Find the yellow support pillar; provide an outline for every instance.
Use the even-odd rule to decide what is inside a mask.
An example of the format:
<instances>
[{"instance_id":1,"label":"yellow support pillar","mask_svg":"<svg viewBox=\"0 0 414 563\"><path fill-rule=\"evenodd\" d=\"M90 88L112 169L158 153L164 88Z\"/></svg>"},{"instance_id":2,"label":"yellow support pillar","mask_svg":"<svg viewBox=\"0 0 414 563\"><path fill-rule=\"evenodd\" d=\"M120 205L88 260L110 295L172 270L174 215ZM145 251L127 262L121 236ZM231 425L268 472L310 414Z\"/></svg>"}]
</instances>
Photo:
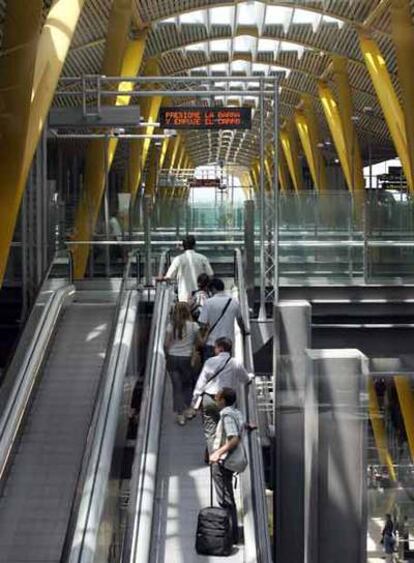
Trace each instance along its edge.
<instances>
[{"instance_id":1,"label":"yellow support pillar","mask_svg":"<svg viewBox=\"0 0 414 563\"><path fill-rule=\"evenodd\" d=\"M363 205L365 198L365 182L363 172L363 166L357 132L352 118L353 114L352 91L349 80L348 71L348 62L345 57L333 56L333 71L336 88L339 112L343 131L343 135L350 174L351 185L347 184L349 188L353 193L360 207Z\"/></svg>"},{"instance_id":2,"label":"yellow support pillar","mask_svg":"<svg viewBox=\"0 0 414 563\"><path fill-rule=\"evenodd\" d=\"M394 482L397 480L392 459L388 449L387 440L384 423L380 411L377 396L372 378L369 378L368 383L369 413L372 428L379 458L381 464L387 467L390 479Z\"/></svg>"},{"instance_id":3,"label":"yellow support pillar","mask_svg":"<svg viewBox=\"0 0 414 563\"><path fill-rule=\"evenodd\" d=\"M150 136L153 135L162 100L162 96L154 96L146 99L142 107L144 107L144 120L150 124L145 129L145 133L148 137L147 139L132 141L130 150L129 173L129 190L131 194L131 199L134 200L141 181L143 172L145 167L151 142ZM147 76L155 76L159 75L159 68L157 59L150 59L146 65L144 74ZM148 88L152 87L149 84Z\"/></svg>"},{"instance_id":4,"label":"yellow support pillar","mask_svg":"<svg viewBox=\"0 0 414 563\"><path fill-rule=\"evenodd\" d=\"M178 171L181 170L183 162L184 162L185 155L186 151L185 146L182 142L180 149L179 155L177 163L177 169Z\"/></svg>"},{"instance_id":5,"label":"yellow support pillar","mask_svg":"<svg viewBox=\"0 0 414 563\"><path fill-rule=\"evenodd\" d=\"M31 99L37 48L41 28L42 0L34 0L28 5L26 0L15 0L7 4L3 32L2 54L0 58L0 211L0 287L3 280L20 205L27 178L22 174L22 168L30 117Z\"/></svg>"},{"instance_id":6,"label":"yellow support pillar","mask_svg":"<svg viewBox=\"0 0 414 563\"><path fill-rule=\"evenodd\" d=\"M299 145L293 125L292 121L291 121L281 127L280 138L282 147L287 163L289 171L295 191L297 192L303 189L301 165L299 159Z\"/></svg>"},{"instance_id":7,"label":"yellow support pillar","mask_svg":"<svg viewBox=\"0 0 414 563\"><path fill-rule=\"evenodd\" d=\"M279 150L279 162L278 171L280 186L282 192L286 192L290 191L290 179L289 172L285 156L283 150Z\"/></svg>"},{"instance_id":8,"label":"yellow support pillar","mask_svg":"<svg viewBox=\"0 0 414 563\"><path fill-rule=\"evenodd\" d=\"M177 136L174 140L174 145L172 154L170 167L170 171L176 168L178 163L179 156L179 152L181 148L181 137L182 136L178 135Z\"/></svg>"},{"instance_id":9,"label":"yellow support pillar","mask_svg":"<svg viewBox=\"0 0 414 563\"><path fill-rule=\"evenodd\" d=\"M85 0L54 0L46 18L40 37L36 57L34 86L33 90L28 133L24 161L22 168L22 174L25 183L33 158L46 119L48 114L61 73Z\"/></svg>"},{"instance_id":10,"label":"yellow support pillar","mask_svg":"<svg viewBox=\"0 0 414 563\"><path fill-rule=\"evenodd\" d=\"M396 51L398 66L398 75L401 88L407 143L407 150L409 157L411 175L414 179L414 74L412 70L414 47L414 29L411 12L410 2L407 0L391 0L391 25L393 39Z\"/></svg>"},{"instance_id":11,"label":"yellow support pillar","mask_svg":"<svg viewBox=\"0 0 414 563\"><path fill-rule=\"evenodd\" d=\"M295 111L295 122L301 142L309 167L315 188L322 193L327 190L326 168L325 161L321 149L322 139L317 118L312 107L310 98L306 96L302 96L302 109Z\"/></svg>"},{"instance_id":12,"label":"yellow support pillar","mask_svg":"<svg viewBox=\"0 0 414 563\"><path fill-rule=\"evenodd\" d=\"M319 92L321 101L331 134L334 141L339 160L349 189L352 193L352 185L353 187L351 164L348 158L347 146L344 133L342 126L340 112L336 101L331 90L325 82L319 81Z\"/></svg>"},{"instance_id":13,"label":"yellow support pillar","mask_svg":"<svg viewBox=\"0 0 414 563\"><path fill-rule=\"evenodd\" d=\"M395 384L402 414L409 447L412 461L414 461L414 399L410 379L406 376L399 375L394 377Z\"/></svg>"},{"instance_id":14,"label":"yellow support pillar","mask_svg":"<svg viewBox=\"0 0 414 563\"><path fill-rule=\"evenodd\" d=\"M166 169L170 169L173 154L175 145L176 143L176 138L171 138L169 139L168 140L168 145L163 163L163 167Z\"/></svg>"},{"instance_id":15,"label":"yellow support pillar","mask_svg":"<svg viewBox=\"0 0 414 563\"><path fill-rule=\"evenodd\" d=\"M159 169L163 169L166 158L167 157L168 149L170 145L170 138L165 138L162 143L160 156L159 163Z\"/></svg>"},{"instance_id":16,"label":"yellow support pillar","mask_svg":"<svg viewBox=\"0 0 414 563\"><path fill-rule=\"evenodd\" d=\"M108 143L101 140L95 140L89 143L86 154L85 175L85 180L82 198L78 207L75 219L74 241L89 241L93 235L106 183L106 173L110 170L118 143L118 139L110 139ZM143 56L147 33L145 30L138 39L129 42L124 53L121 69L109 68L103 71L108 75L136 76L139 70ZM89 245L75 245L73 249L74 267L74 274L76 278L82 278L85 273L89 251ZM134 83L122 82L118 86L118 92L124 95L119 95L113 102L118 106L124 106L130 103L131 97L127 95L134 87ZM111 49L108 44L107 49Z\"/></svg>"},{"instance_id":17,"label":"yellow support pillar","mask_svg":"<svg viewBox=\"0 0 414 563\"><path fill-rule=\"evenodd\" d=\"M392 138L404 171L410 191L414 192L414 176L412 170L408 146L404 115L385 63L385 61L375 41L364 34L360 32L360 45L363 56L388 126Z\"/></svg>"}]
</instances>

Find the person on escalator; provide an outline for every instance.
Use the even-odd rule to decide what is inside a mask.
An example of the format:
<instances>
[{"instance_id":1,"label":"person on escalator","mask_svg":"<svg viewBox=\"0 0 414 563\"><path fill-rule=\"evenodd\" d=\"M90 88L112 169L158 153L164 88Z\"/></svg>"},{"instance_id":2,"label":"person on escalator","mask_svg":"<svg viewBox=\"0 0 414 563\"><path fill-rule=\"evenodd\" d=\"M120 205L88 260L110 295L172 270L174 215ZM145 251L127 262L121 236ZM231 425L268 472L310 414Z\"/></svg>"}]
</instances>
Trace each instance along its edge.
<instances>
[{"instance_id":1,"label":"person on escalator","mask_svg":"<svg viewBox=\"0 0 414 563\"><path fill-rule=\"evenodd\" d=\"M191 312L189 306L186 302L176 302L172 317L172 321L167 326L165 345L167 356L167 370L171 379L173 391L173 409L176 414L177 423L182 426L190 419L195 416L195 410L191 407L192 395L195 381L194 370L191 364L191 359L195 342L199 331L199 325L192 321Z\"/></svg>"},{"instance_id":2,"label":"person on escalator","mask_svg":"<svg viewBox=\"0 0 414 563\"><path fill-rule=\"evenodd\" d=\"M198 290L197 279L200 274L204 273L209 276L213 276L213 270L206 256L195 251L196 241L195 236L189 235L182 242L184 252L178 256L174 258L170 266L163 279L177 279L178 291L178 300L184 302L190 301L193 291Z\"/></svg>"},{"instance_id":3,"label":"person on escalator","mask_svg":"<svg viewBox=\"0 0 414 563\"><path fill-rule=\"evenodd\" d=\"M212 451L208 459L212 465L212 476L215 488L217 500L220 507L227 509L231 517L233 537L233 543L237 544L239 539L238 528L237 510L234 497L233 482L234 473L241 473L247 465L247 458L242 441L242 437L245 424L242 413L235 407L236 399L236 391L231 388L224 388L219 390L215 397L216 402L219 413L219 422L215 433Z\"/></svg>"},{"instance_id":4,"label":"person on escalator","mask_svg":"<svg viewBox=\"0 0 414 563\"><path fill-rule=\"evenodd\" d=\"M190 301L190 305L192 316L195 321L198 321L200 314L202 308L206 302L212 295L210 288L210 277L205 273L203 273L198 276L197 281L198 289L192 292L191 300Z\"/></svg>"},{"instance_id":5,"label":"person on escalator","mask_svg":"<svg viewBox=\"0 0 414 563\"><path fill-rule=\"evenodd\" d=\"M196 410L201 409L202 419L208 452L212 451L215 434L220 417L220 412L216 402L215 397L219 390L225 387L230 388L237 392L240 385L246 385L250 383L254 377L254 374L248 373L242 364L232 357L232 341L228 338L220 338L215 341L215 356L207 360L204 364L194 389L192 405Z\"/></svg>"},{"instance_id":6,"label":"person on escalator","mask_svg":"<svg viewBox=\"0 0 414 563\"><path fill-rule=\"evenodd\" d=\"M207 300L202 308L198 319L201 329L205 335L204 360L214 356L215 350L214 344L217 339L222 338L227 338L234 343L234 326L236 321L244 334L247 334L242 318L240 305L237 299L230 296L225 293L225 287L222 280L218 278L213 278L210 283L210 289L213 296Z\"/></svg>"}]
</instances>

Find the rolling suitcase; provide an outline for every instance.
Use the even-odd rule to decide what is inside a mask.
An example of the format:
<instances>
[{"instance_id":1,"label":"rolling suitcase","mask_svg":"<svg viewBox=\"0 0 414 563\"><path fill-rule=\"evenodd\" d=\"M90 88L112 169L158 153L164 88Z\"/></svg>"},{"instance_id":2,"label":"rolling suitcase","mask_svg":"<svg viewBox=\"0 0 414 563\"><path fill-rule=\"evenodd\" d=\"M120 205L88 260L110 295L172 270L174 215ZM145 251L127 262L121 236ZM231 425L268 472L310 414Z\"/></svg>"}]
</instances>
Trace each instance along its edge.
<instances>
[{"instance_id":1,"label":"rolling suitcase","mask_svg":"<svg viewBox=\"0 0 414 563\"><path fill-rule=\"evenodd\" d=\"M212 470L210 465L210 506L200 510L198 517L195 548L198 554L204 555L221 556L227 556L231 554L233 547L233 534L230 514L226 509L213 506L213 487Z\"/></svg>"}]
</instances>

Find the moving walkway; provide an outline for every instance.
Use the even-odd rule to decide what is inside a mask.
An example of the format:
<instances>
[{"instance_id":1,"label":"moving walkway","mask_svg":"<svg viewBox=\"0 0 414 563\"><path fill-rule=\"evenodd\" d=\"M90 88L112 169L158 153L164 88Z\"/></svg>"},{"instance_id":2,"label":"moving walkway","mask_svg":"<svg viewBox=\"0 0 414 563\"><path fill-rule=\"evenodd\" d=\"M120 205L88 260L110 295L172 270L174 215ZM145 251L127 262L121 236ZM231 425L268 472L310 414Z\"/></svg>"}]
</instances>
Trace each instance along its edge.
<instances>
[{"instance_id":1,"label":"moving walkway","mask_svg":"<svg viewBox=\"0 0 414 563\"><path fill-rule=\"evenodd\" d=\"M130 284L130 259L123 280L110 289L90 288L87 284L77 288L70 282L49 280L43 287L21 339L21 343L2 386L3 406L0 424L0 561L5 563L77 561L91 515L89 510L90 500L94 495L100 496L93 517L96 523L104 508L99 484L108 480L125 374L132 342L139 294ZM87 537L89 556L95 552L96 537Z\"/></svg>"},{"instance_id":2,"label":"moving walkway","mask_svg":"<svg viewBox=\"0 0 414 563\"><path fill-rule=\"evenodd\" d=\"M200 421L198 417L182 428L174 424L171 405L170 387L167 381L165 366L164 343L165 331L172 299L171 287L163 281L157 288L149 347L150 353L147 366L132 479L127 529L122 561L127 563L180 563L202 561L215 561L216 558L198 557L194 549L197 514L199 509L209 504L209 470L203 461L204 440ZM271 562L269 534L262 455L258 433L254 432L247 437L249 466L241 476L241 518L244 534L244 544L238 546L228 561L251 563ZM248 421L258 420L255 382L246 391L242 390L239 405ZM244 287L241 254L237 252L237 268L238 292L245 324L249 327L249 315L246 293ZM253 371L252 349L249 335L243 340L238 333L236 345L236 356L245 363L247 370Z\"/></svg>"}]
</instances>

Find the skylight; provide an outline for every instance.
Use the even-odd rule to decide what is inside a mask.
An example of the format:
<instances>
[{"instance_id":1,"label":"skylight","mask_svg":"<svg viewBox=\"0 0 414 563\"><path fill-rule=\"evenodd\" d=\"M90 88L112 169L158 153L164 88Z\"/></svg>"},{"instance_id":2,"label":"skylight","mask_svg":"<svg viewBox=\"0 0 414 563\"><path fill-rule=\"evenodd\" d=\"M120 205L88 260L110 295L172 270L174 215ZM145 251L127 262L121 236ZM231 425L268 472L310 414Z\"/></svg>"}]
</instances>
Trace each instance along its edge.
<instances>
[{"instance_id":1,"label":"skylight","mask_svg":"<svg viewBox=\"0 0 414 563\"><path fill-rule=\"evenodd\" d=\"M207 52L207 43L205 42L200 42L202 43L198 43L187 45L184 47L185 51L190 52Z\"/></svg>"},{"instance_id":2,"label":"skylight","mask_svg":"<svg viewBox=\"0 0 414 563\"><path fill-rule=\"evenodd\" d=\"M277 52L279 48L279 44L280 42L278 40L265 38L260 38L258 42L258 51L265 52Z\"/></svg>"},{"instance_id":3,"label":"skylight","mask_svg":"<svg viewBox=\"0 0 414 563\"><path fill-rule=\"evenodd\" d=\"M193 11L186 13L182 14L179 16L179 20L180 24L204 24L206 21L206 10L195 10L197 11Z\"/></svg>"},{"instance_id":4,"label":"skylight","mask_svg":"<svg viewBox=\"0 0 414 563\"><path fill-rule=\"evenodd\" d=\"M235 37L233 43L233 47L235 52L252 52L255 46L256 40L254 37L246 35L242 35L242 36Z\"/></svg>"},{"instance_id":5,"label":"skylight","mask_svg":"<svg viewBox=\"0 0 414 563\"><path fill-rule=\"evenodd\" d=\"M221 7L215 7L210 9L210 21L211 25L232 25L234 18L234 7L230 6L223 6Z\"/></svg>"},{"instance_id":6,"label":"skylight","mask_svg":"<svg viewBox=\"0 0 414 563\"><path fill-rule=\"evenodd\" d=\"M210 43L210 50L213 52L227 52L230 50L231 40L229 39L219 39L217 40L212 40Z\"/></svg>"},{"instance_id":7,"label":"skylight","mask_svg":"<svg viewBox=\"0 0 414 563\"><path fill-rule=\"evenodd\" d=\"M265 4L255 1L257 2L243 2L237 5L237 25L245 26L248 25L257 25L257 23L262 21L264 13L265 8Z\"/></svg>"},{"instance_id":8,"label":"skylight","mask_svg":"<svg viewBox=\"0 0 414 563\"><path fill-rule=\"evenodd\" d=\"M194 10L193 11L184 13L176 17L165 18L159 22L160 24L175 23L179 25L202 24L207 27L208 23L212 26L249 26L256 27L261 31L263 25L282 25L286 34L288 32L291 24L296 24L311 25L315 33L318 30L321 23L326 23L335 24L342 28L344 21L337 18L320 13L315 10L285 6L269 5L261 1L250 1L238 2L236 6L216 6L211 8Z\"/></svg>"},{"instance_id":9,"label":"skylight","mask_svg":"<svg viewBox=\"0 0 414 563\"><path fill-rule=\"evenodd\" d=\"M284 25L291 17L292 12L292 8L287 7L273 6L269 5L266 10L265 25Z\"/></svg>"}]
</instances>

